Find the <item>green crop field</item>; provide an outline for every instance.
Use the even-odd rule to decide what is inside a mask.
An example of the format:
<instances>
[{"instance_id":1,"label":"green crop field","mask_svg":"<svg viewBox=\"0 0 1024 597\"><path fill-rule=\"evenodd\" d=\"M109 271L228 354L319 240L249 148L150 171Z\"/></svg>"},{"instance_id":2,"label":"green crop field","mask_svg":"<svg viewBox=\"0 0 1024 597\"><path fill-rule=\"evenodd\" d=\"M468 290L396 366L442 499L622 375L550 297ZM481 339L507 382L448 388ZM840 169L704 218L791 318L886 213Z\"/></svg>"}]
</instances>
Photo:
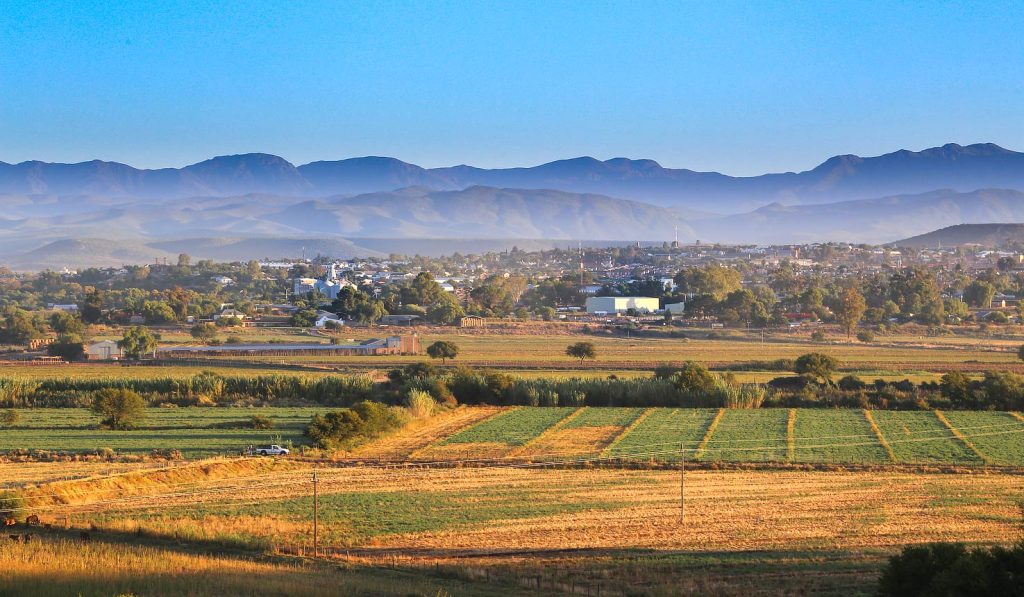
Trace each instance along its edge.
<instances>
[{"instance_id":1,"label":"green crop field","mask_svg":"<svg viewBox=\"0 0 1024 597\"><path fill-rule=\"evenodd\" d=\"M1024 466L1024 422L1005 412L976 412L944 411L944 415L962 433L967 436L972 444L995 464L1017 466Z\"/></svg>"},{"instance_id":2,"label":"green crop field","mask_svg":"<svg viewBox=\"0 0 1024 597\"><path fill-rule=\"evenodd\" d=\"M788 409L765 409L763 410L727 410L721 420L701 457L702 460L758 461L785 461L787 456L786 432L787 428Z\"/></svg>"},{"instance_id":3,"label":"green crop field","mask_svg":"<svg viewBox=\"0 0 1024 597\"><path fill-rule=\"evenodd\" d=\"M627 458L632 457L640 459L654 458L659 461L675 462L679 460L679 442L689 454L696 449L703 437L716 411L712 409L679 409L655 408L638 424L626 433L609 451L610 456Z\"/></svg>"},{"instance_id":4,"label":"green crop field","mask_svg":"<svg viewBox=\"0 0 1024 597\"><path fill-rule=\"evenodd\" d=\"M575 411L577 409L566 407L554 407L532 408L524 407L509 411L451 436L441 443L446 444L489 442L516 446L525 444Z\"/></svg>"},{"instance_id":5,"label":"green crop field","mask_svg":"<svg viewBox=\"0 0 1024 597\"><path fill-rule=\"evenodd\" d=\"M603 453L606 457L677 462L680 441L685 452L705 461L883 464L893 461L861 409L795 409L790 442L789 409L726 409L708 436L716 410L663 408L635 409L589 407L565 422L560 433L573 433L597 426L617 426L626 428ZM1007 413L989 412L944 412L959 435L967 439L984 457L980 456L942 422L934 411L870 411L887 443L891 446L896 463L1024 466L1024 422ZM569 415L573 409L520 408L461 431L439 443L497 442L515 446L525 443Z\"/></svg>"},{"instance_id":6,"label":"green crop field","mask_svg":"<svg viewBox=\"0 0 1024 597\"><path fill-rule=\"evenodd\" d=\"M628 408L600 407L598 408L587 408L578 415L566 422L563 428L568 429L591 427L616 426L621 427L627 426L643 413L644 408Z\"/></svg>"},{"instance_id":7,"label":"green crop field","mask_svg":"<svg viewBox=\"0 0 1024 597\"><path fill-rule=\"evenodd\" d=\"M889 462L889 458L884 448L879 442L863 412L859 410L818 410L802 409L796 411L793 439L793 461L798 462L815 462L838 463L844 462L879 463Z\"/></svg>"},{"instance_id":8,"label":"green crop field","mask_svg":"<svg viewBox=\"0 0 1024 597\"><path fill-rule=\"evenodd\" d=\"M933 412L881 411L873 411L873 416L885 438L889 442L898 461L908 463L950 463L981 464L981 459L975 454L946 427L942 423ZM1020 441L1020 436L1007 436L1010 441ZM975 413L965 413L971 421Z\"/></svg>"},{"instance_id":9,"label":"green crop field","mask_svg":"<svg viewBox=\"0 0 1024 597\"><path fill-rule=\"evenodd\" d=\"M93 452L107 447L124 454L148 453L154 450L180 450L185 457L194 458L237 453L249 444L261 444L271 442L295 445L304 443L303 431L314 413L325 412L325 408L243 408L225 407L193 408L150 408L137 430L125 431L98 429L99 418L86 409L71 408L57 409L19 409L17 424L0 432L0 452L22 449L68 452ZM218 427L228 425L244 425L254 415L266 416L274 422L274 428L266 430Z\"/></svg>"}]
</instances>

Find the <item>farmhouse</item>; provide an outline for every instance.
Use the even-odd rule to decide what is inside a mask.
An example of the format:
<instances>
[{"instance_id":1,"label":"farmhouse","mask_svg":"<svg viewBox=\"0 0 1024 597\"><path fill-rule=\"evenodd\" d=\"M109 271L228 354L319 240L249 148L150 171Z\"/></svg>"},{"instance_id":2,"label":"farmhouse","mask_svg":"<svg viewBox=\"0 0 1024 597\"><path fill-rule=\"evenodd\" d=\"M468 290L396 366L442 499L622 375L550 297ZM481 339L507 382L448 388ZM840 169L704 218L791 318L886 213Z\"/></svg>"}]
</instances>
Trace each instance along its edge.
<instances>
[{"instance_id":1,"label":"farmhouse","mask_svg":"<svg viewBox=\"0 0 1024 597\"><path fill-rule=\"evenodd\" d=\"M619 297L588 297L586 300L586 311L589 313L623 313L630 309L634 309L639 312L644 313L656 312L659 308L659 299L650 297Z\"/></svg>"}]
</instances>

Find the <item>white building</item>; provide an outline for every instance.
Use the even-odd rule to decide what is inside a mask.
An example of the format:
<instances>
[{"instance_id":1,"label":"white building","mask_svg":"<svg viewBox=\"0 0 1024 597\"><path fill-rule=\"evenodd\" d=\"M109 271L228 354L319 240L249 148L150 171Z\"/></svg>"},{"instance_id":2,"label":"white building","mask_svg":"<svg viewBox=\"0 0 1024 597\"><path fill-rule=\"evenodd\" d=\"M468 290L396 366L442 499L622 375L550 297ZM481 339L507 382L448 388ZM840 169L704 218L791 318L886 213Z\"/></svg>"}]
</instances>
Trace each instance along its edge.
<instances>
[{"instance_id":1,"label":"white building","mask_svg":"<svg viewBox=\"0 0 1024 597\"><path fill-rule=\"evenodd\" d=\"M118 359L123 356L122 350L117 346L117 342L113 340L104 340L90 344L86 348L87 358L91 360L107 360Z\"/></svg>"},{"instance_id":2,"label":"white building","mask_svg":"<svg viewBox=\"0 0 1024 597\"><path fill-rule=\"evenodd\" d=\"M586 311L589 313L623 313L630 309L634 309L639 312L644 313L648 313L658 311L660 306L658 298L646 297L626 297L613 296L609 297L588 297L586 300Z\"/></svg>"},{"instance_id":3,"label":"white building","mask_svg":"<svg viewBox=\"0 0 1024 597\"><path fill-rule=\"evenodd\" d=\"M681 302L677 303L665 304L665 310L675 315L683 315L685 308L685 302Z\"/></svg>"}]
</instances>

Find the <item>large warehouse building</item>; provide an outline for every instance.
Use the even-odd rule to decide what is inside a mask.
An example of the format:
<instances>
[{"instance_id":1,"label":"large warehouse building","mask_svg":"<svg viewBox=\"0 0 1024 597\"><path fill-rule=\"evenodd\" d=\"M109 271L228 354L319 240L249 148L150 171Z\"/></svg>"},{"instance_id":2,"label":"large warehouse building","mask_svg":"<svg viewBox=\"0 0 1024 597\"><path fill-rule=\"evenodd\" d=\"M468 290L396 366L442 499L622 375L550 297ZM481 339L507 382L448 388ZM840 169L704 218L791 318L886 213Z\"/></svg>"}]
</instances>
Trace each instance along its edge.
<instances>
[{"instance_id":1,"label":"large warehouse building","mask_svg":"<svg viewBox=\"0 0 1024 597\"><path fill-rule=\"evenodd\" d=\"M632 308L642 313L656 312L659 308L659 299L650 297L616 297L590 297L586 299L586 311L589 313L623 313Z\"/></svg>"}]
</instances>

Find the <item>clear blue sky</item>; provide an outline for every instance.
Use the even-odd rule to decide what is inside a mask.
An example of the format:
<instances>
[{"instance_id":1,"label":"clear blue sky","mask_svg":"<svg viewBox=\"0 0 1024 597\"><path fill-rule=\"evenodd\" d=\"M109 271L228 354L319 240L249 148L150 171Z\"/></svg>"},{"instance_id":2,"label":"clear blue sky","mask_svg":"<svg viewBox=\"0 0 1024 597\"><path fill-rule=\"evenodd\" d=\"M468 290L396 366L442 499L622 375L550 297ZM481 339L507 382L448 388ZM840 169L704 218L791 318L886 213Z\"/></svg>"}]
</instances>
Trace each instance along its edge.
<instances>
[{"instance_id":1,"label":"clear blue sky","mask_svg":"<svg viewBox=\"0 0 1024 597\"><path fill-rule=\"evenodd\" d=\"M991 142L1024 150L1024 3L766 2L394 2L52 2L0 0L0 161L74 161L99 158L145 167L185 165L214 155L258 151L278 154L296 163L365 155L389 155L430 167L466 163L484 166L530 165L572 156L653 158L667 166L745 174L806 169L837 153L873 155L901 148L918 149L950 142Z\"/></svg>"}]
</instances>

